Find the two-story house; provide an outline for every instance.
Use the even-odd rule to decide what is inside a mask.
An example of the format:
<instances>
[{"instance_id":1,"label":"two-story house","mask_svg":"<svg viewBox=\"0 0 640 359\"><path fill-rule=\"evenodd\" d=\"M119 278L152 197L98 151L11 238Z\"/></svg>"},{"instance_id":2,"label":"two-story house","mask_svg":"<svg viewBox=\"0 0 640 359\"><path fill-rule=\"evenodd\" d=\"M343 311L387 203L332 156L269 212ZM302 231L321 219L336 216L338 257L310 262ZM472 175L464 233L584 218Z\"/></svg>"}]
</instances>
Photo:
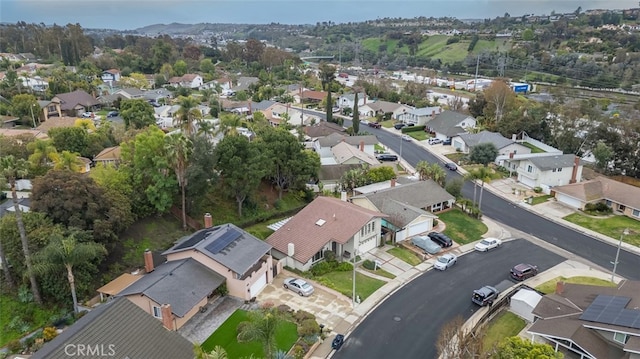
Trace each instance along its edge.
<instances>
[{"instance_id":1,"label":"two-story house","mask_svg":"<svg viewBox=\"0 0 640 359\"><path fill-rule=\"evenodd\" d=\"M341 108L349 108L353 109L355 102L355 94L344 94L339 97L337 102L337 106ZM365 93L358 93L358 107L363 106L364 106L368 101L367 97Z\"/></svg>"},{"instance_id":2,"label":"two-story house","mask_svg":"<svg viewBox=\"0 0 640 359\"><path fill-rule=\"evenodd\" d=\"M537 157L530 157L519 161L516 171L517 175L517 180L526 186L533 188L539 187L548 188L579 182L581 181L582 177L583 162L579 157L573 154L556 155Z\"/></svg>"},{"instance_id":3,"label":"two-story house","mask_svg":"<svg viewBox=\"0 0 640 359\"><path fill-rule=\"evenodd\" d=\"M487 131L485 130L478 133L462 133L452 138L452 146L457 150L464 153L469 153L472 148L480 144L488 143L492 143L498 151L498 156L496 159L496 164L503 166L504 159L509 157L512 154L527 154L531 153L531 148L523 145L511 139L506 138L499 133Z\"/></svg>"},{"instance_id":4,"label":"two-story house","mask_svg":"<svg viewBox=\"0 0 640 359\"><path fill-rule=\"evenodd\" d=\"M102 81L106 83L114 84L116 82L120 81L121 75L121 74L120 70L116 69L109 69L102 72L101 77Z\"/></svg>"},{"instance_id":5,"label":"two-story house","mask_svg":"<svg viewBox=\"0 0 640 359\"><path fill-rule=\"evenodd\" d=\"M267 238L266 242L273 246L273 256L290 267L303 271L307 271L315 264L323 260L326 252L331 250L339 259L347 260L376 248L381 242L381 219L386 217L384 214L357 206L351 203L334 198L321 196L317 198L289 220L280 228Z\"/></svg>"},{"instance_id":6,"label":"two-story house","mask_svg":"<svg viewBox=\"0 0 640 359\"><path fill-rule=\"evenodd\" d=\"M422 108L409 108L397 116L398 121L405 124L410 125L420 126L425 125L436 117L436 115L440 114L442 111L441 107L424 107Z\"/></svg>"},{"instance_id":7,"label":"two-story house","mask_svg":"<svg viewBox=\"0 0 640 359\"><path fill-rule=\"evenodd\" d=\"M184 87L194 89L200 88L204 84L202 76L195 74L184 74L186 75L173 77L168 80L168 84L174 86L180 87Z\"/></svg>"}]
</instances>

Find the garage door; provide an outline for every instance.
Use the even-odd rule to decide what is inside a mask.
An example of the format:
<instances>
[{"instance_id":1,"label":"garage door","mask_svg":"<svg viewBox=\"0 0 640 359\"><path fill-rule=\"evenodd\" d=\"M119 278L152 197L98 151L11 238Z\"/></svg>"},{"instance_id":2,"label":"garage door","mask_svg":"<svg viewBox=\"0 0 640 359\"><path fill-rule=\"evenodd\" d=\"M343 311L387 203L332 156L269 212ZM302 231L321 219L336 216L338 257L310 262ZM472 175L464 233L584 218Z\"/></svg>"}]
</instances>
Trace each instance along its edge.
<instances>
[{"instance_id":1,"label":"garage door","mask_svg":"<svg viewBox=\"0 0 640 359\"><path fill-rule=\"evenodd\" d=\"M429 225L429 221L423 221L409 226L407 230L408 230L408 237L412 236L429 231L430 230Z\"/></svg>"},{"instance_id":2,"label":"garage door","mask_svg":"<svg viewBox=\"0 0 640 359\"><path fill-rule=\"evenodd\" d=\"M529 178L525 176L520 175L519 177L519 181L524 185L532 188L536 187L536 184L535 179Z\"/></svg>"},{"instance_id":3,"label":"garage door","mask_svg":"<svg viewBox=\"0 0 640 359\"><path fill-rule=\"evenodd\" d=\"M559 193L555 195L558 202L565 204L569 206L577 209L581 208L581 201L578 200L560 193Z\"/></svg>"},{"instance_id":4,"label":"garage door","mask_svg":"<svg viewBox=\"0 0 640 359\"><path fill-rule=\"evenodd\" d=\"M267 282L267 273L265 273L265 274L261 276L251 285L250 290L250 296L253 297L257 296L264 287L266 286Z\"/></svg>"}]
</instances>

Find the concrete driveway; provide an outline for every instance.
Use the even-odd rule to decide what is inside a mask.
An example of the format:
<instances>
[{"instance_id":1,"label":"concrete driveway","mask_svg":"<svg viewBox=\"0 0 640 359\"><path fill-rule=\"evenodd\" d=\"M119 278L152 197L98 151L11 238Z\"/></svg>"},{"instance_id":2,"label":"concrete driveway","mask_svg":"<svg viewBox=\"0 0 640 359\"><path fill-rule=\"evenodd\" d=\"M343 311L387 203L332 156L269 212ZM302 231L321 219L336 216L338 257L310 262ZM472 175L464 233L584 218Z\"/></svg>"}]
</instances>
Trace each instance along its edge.
<instances>
[{"instance_id":1,"label":"concrete driveway","mask_svg":"<svg viewBox=\"0 0 640 359\"><path fill-rule=\"evenodd\" d=\"M285 270L277 276L271 284L267 285L257 297L257 301L262 304L266 302L270 302L277 306L284 304L288 305L292 310L303 310L315 315L318 323L324 325L329 329L334 328L346 317L351 315L352 305L351 300L343 295L333 290L306 279L314 288L314 293L308 297L303 297L287 289L283 289L283 279L290 277L296 277L296 275Z\"/></svg>"}]
</instances>

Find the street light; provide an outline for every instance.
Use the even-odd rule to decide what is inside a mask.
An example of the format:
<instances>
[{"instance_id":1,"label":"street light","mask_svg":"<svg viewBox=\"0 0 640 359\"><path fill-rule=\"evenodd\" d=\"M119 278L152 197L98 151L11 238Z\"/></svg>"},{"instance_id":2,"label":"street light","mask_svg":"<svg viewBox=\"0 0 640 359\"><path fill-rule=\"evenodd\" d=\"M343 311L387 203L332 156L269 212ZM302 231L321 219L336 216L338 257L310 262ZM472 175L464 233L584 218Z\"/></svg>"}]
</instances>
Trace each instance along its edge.
<instances>
[{"instance_id":1,"label":"street light","mask_svg":"<svg viewBox=\"0 0 640 359\"><path fill-rule=\"evenodd\" d=\"M356 259L358 254L358 250L355 247L355 243L354 245L353 266L353 278L352 283L353 281L352 296L352 305L355 309L356 303L356 297L357 299L356 292Z\"/></svg>"},{"instance_id":2,"label":"street light","mask_svg":"<svg viewBox=\"0 0 640 359\"><path fill-rule=\"evenodd\" d=\"M614 278L616 273L619 256L622 243L624 236L628 235L629 233L629 229L625 228L620 237L617 249L615 260L612 265L614 265L611 280L611 282L614 282Z\"/></svg>"}]
</instances>

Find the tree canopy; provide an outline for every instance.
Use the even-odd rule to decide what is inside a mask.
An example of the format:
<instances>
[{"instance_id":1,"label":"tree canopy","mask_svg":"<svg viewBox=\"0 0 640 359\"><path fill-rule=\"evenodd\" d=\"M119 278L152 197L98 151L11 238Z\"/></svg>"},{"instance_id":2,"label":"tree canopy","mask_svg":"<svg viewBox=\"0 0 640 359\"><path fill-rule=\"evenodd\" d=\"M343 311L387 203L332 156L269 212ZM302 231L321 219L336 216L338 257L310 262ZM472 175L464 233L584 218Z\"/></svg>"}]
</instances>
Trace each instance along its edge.
<instances>
[{"instance_id":1,"label":"tree canopy","mask_svg":"<svg viewBox=\"0 0 640 359\"><path fill-rule=\"evenodd\" d=\"M481 164L486 167L491 163L495 161L499 153L497 147L492 143L481 143L472 147L469 154L469 159L474 163Z\"/></svg>"}]
</instances>

